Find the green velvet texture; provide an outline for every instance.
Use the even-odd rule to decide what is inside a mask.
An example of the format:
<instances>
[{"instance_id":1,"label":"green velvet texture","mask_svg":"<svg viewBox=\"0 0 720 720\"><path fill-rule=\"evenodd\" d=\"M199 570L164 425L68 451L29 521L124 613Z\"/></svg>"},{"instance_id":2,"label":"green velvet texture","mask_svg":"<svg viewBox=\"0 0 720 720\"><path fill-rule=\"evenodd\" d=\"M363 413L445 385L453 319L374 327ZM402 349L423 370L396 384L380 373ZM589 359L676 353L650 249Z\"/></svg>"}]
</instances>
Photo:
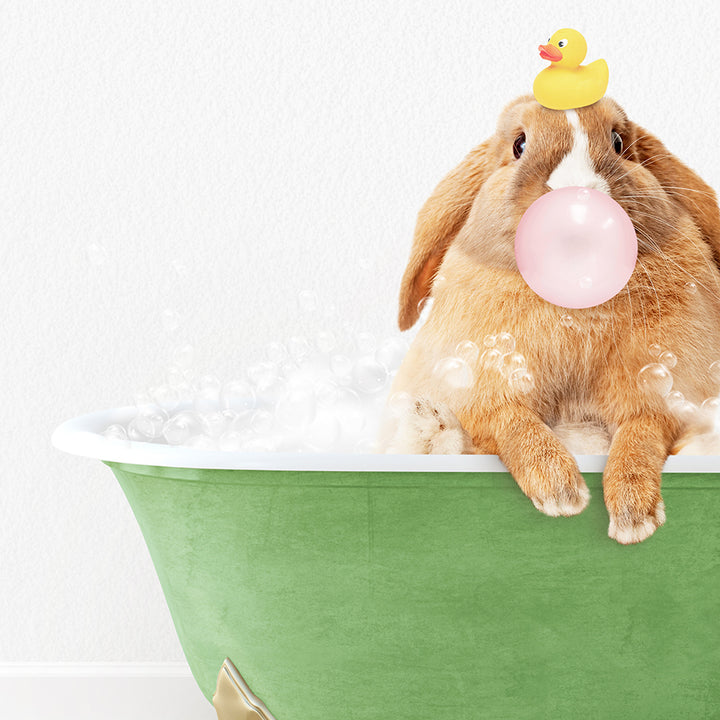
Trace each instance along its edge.
<instances>
[{"instance_id":1,"label":"green velvet texture","mask_svg":"<svg viewBox=\"0 0 720 720\"><path fill-rule=\"evenodd\" d=\"M515 720L545 718L720 718L720 478L708 474L666 476L663 491L668 517L666 525L641 545L621 546L609 538L599 474L585 475L593 496L589 508L576 518L549 518L536 511L508 474L229 471L158 468L109 463L121 484L148 544L186 657L205 696L211 698L222 661L227 655L278 720Z\"/></svg>"}]
</instances>

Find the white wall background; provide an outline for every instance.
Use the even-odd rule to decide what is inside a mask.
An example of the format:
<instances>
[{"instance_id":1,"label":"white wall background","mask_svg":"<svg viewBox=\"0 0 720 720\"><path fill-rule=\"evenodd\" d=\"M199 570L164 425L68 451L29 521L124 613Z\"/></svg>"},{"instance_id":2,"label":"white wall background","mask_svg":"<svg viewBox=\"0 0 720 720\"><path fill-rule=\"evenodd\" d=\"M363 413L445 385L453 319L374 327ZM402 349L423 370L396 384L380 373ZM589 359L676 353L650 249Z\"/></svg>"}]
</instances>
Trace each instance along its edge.
<instances>
[{"instance_id":1,"label":"white wall background","mask_svg":"<svg viewBox=\"0 0 720 720\"><path fill-rule=\"evenodd\" d=\"M353 327L383 336L395 332L397 291L418 209L438 180L492 131L501 106L518 94L530 91L535 74L545 66L535 48L560 26L578 27L588 37L590 60L605 56L611 68L609 94L716 187L720 187L719 123L720 11L714 2L522 2L502 0L429 2L352 0L319 2L19 0L0 5L0 662L173 662L183 659L143 540L110 470L94 461L64 455L50 448L50 433L62 420L94 409L132 403L133 394L155 380L177 345L187 339L201 349L200 363L226 376L261 356L265 344L298 332L297 293L311 288L324 308L333 305ZM182 327L170 333L161 320L167 308L182 315ZM316 318L317 330L331 321Z\"/></svg>"}]
</instances>

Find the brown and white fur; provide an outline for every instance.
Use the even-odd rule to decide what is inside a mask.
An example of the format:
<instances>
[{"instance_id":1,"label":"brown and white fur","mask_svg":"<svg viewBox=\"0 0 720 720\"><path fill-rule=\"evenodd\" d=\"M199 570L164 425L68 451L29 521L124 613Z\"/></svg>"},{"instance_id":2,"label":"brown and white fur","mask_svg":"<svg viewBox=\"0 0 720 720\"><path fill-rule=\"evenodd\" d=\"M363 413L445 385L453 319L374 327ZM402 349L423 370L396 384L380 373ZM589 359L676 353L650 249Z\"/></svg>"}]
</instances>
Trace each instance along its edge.
<instances>
[{"instance_id":1,"label":"brown and white fur","mask_svg":"<svg viewBox=\"0 0 720 720\"><path fill-rule=\"evenodd\" d=\"M405 392L417 399L399 416L388 412L379 442L382 450L399 453L491 453L499 455L523 491L540 511L552 516L577 514L586 507L590 495L573 456L553 428L560 424L590 422L611 440L603 481L611 537L624 544L643 541L666 521L661 492L661 470L669 453L676 452L697 429L673 414L662 397L642 390L637 381L640 368L653 361L647 349L655 343L677 355L673 387L695 404L717 393L707 369L720 355L720 216L714 191L649 133L629 120L618 104L608 98L579 110L557 111L541 107L532 96L522 96L504 108L494 135L469 153L462 163L443 179L419 213L412 250L400 291L399 328L406 331L419 319L418 303L430 295L434 303L394 380L390 393ZM597 307L575 310L559 308L536 295L519 275L514 256L514 234L524 212L540 195L563 186L586 186L609 193L627 212L637 232L639 251L636 268L624 291ZM501 373L474 362L472 386L460 389L438 382L432 371L439 359L456 354L457 343L471 340L483 350L483 337L505 331L513 335L536 383L529 393L513 389ZM527 140L519 159L513 153L514 140L523 132ZM613 143L613 130L623 139L620 155ZM696 292L688 292L688 282L695 283Z\"/></svg>"}]
</instances>

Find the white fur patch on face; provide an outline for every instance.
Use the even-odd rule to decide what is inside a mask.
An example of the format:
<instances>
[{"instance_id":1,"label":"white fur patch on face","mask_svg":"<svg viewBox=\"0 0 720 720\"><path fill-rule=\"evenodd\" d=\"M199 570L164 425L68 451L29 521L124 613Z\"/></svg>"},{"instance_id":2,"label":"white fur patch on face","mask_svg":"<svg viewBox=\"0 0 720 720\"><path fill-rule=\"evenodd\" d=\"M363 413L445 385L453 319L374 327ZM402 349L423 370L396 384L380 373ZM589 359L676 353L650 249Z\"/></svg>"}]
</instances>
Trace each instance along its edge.
<instances>
[{"instance_id":1,"label":"white fur patch on face","mask_svg":"<svg viewBox=\"0 0 720 720\"><path fill-rule=\"evenodd\" d=\"M547 182L552 190L572 186L592 188L609 194L611 190L606 180L595 172L589 152L589 144L587 134L580 124L579 117L577 111L573 109L565 111L567 120L573 131L573 147L563 158L551 174Z\"/></svg>"}]
</instances>

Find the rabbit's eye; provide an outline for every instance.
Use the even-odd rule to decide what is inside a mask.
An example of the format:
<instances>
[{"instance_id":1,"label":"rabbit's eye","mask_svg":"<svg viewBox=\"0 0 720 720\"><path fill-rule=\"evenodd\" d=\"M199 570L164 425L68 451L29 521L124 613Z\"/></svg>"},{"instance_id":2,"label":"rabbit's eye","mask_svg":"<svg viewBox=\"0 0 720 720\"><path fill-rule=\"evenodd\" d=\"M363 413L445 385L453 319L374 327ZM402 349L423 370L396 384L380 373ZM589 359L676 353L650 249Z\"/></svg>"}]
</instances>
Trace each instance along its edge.
<instances>
[{"instance_id":1,"label":"rabbit's eye","mask_svg":"<svg viewBox=\"0 0 720 720\"><path fill-rule=\"evenodd\" d=\"M623 152L623 141L621 137L618 132L613 130L611 136L612 141L615 152L619 155Z\"/></svg>"},{"instance_id":2,"label":"rabbit's eye","mask_svg":"<svg viewBox=\"0 0 720 720\"><path fill-rule=\"evenodd\" d=\"M523 153L525 149L526 143L526 137L524 133L521 133L515 140L513 146L513 151L515 159L519 159Z\"/></svg>"}]
</instances>

